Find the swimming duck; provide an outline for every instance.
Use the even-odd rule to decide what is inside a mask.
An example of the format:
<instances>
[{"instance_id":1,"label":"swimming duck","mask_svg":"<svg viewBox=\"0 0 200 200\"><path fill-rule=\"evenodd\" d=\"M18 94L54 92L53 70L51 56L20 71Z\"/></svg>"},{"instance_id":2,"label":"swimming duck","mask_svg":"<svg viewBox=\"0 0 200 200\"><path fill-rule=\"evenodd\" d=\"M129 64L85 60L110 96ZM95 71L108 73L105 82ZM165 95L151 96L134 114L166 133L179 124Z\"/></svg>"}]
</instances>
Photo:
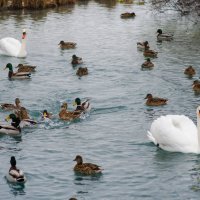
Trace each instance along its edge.
<instances>
[{"instance_id":1,"label":"swimming duck","mask_svg":"<svg viewBox=\"0 0 200 200\"><path fill-rule=\"evenodd\" d=\"M22 128L26 126L29 126L37 124L37 122L31 119L30 118L30 117L27 110L25 109L27 108L22 107L21 108L16 110L15 113L19 118L21 120L20 125L21 129Z\"/></svg>"},{"instance_id":2,"label":"swimming duck","mask_svg":"<svg viewBox=\"0 0 200 200\"><path fill-rule=\"evenodd\" d=\"M78 200L75 198L71 198L68 200Z\"/></svg>"},{"instance_id":3,"label":"swimming duck","mask_svg":"<svg viewBox=\"0 0 200 200\"><path fill-rule=\"evenodd\" d=\"M87 67L79 67L79 68L76 73L76 75L82 77L80 76L88 75L88 71Z\"/></svg>"},{"instance_id":4,"label":"swimming duck","mask_svg":"<svg viewBox=\"0 0 200 200\"><path fill-rule=\"evenodd\" d=\"M184 72L184 74L191 76L192 76L196 74L195 69L191 66L190 66L186 68Z\"/></svg>"},{"instance_id":5,"label":"swimming duck","mask_svg":"<svg viewBox=\"0 0 200 200\"><path fill-rule=\"evenodd\" d=\"M73 55L72 58L71 64L73 64L74 65L83 63L82 58L78 57L75 55Z\"/></svg>"},{"instance_id":6,"label":"swimming duck","mask_svg":"<svg viewBox=\"0 0 200 200\"><path fill-rule=\"evenodd\" d=\"M122 17L120 18L132 18L136 16L134 12L131 13L127 12L126 13L122 13L120 16Z\"/></svg>"},{"instance_id":7,"label":"swimming duck","mask_svg":"<svg viewBox=\"0 0 200 200\"><path fill-rule=\"evenodd\" d=\"M84 175L93 175L98 174L102 172L102 169L98 165L90 163L83 163L83 160L81 156L79 155L77 155L75 159L72 161L76 161L77 163L74 167L74 171L78 173L80 173Z\"/></svg>"},{"instance_id":8,"label":"swimming duck","mask_svg":"<svg viewBox=\"0 0 200 200\"><path fill-rule=\"evenodd\" d=\"M150 48L149 45L148 41L144 41L146 42L137 42L137 46L138 50L144 51L145 49L148 50Z\"/></svg>"},{"instance_id":9,"label":"swimming duck","mask_svg":"<svg viewBox=\"0 0 200 200\"><path fill-rule=\"evenodd\" d=\"M17 72L35 72L36 70L35 71L36 66L27 65L19 64L18 65L16 68L18 68Z\"/></svg>"},{"instance_id":10,"label":"swimming duck","mask_svg":"<svg viewBox=\"0 0 200 200\"><path fill-rule=\"evenodd\" d=\"M173 35L171 34L162 33L162 29L158 29L157 32L158 33L157 38L159 40L164 40L169 41L173 39Z\"/></svg>"},{"instance_id":11,"label":"swimming duck","mask_svg":"<svg viewBox=\"0 0 200 200\"><path fill-rule=\"evenodd\" d=\"M76 43L70 42L59 41L61 42L57 45L60 45L60 48L63 49L68 49L75 48L76 47Z\"/></svg>"},{"instance_id":12,"label":"swimming duck","mask_svg":"<svg viewBox=\"0 0 200 200\"><path fill-rule=\"evenodd\" d=\"M67 110L68 106L66 102L64 102L61 107L61 109L59 113L59 118L66 121L70 121L79 117L80 115L80 113L78 113L72 112Z\"/></svg>"},{"instance_id":13,"label":"swimming duck","mask_svg":"<svg viewBox=\"0 0 200 200\"><path fill-rule=\"evenodd\" d=\"M166 105L168 100L169 99L160 98L151 96L153 95L151 94L147 94L145 98L146 100L147 98L146 105L149 106L157 106Z\"/></svg>"},{"instance_id":14,"label":"swimming duck","mask_svg":"<svg viewBox=\"0 0 200 200\"><path fill-rule=\"evenodd\" d=\"M156 52L152 50L145 49L143 55L146 57L150 57L154 58L157 57L158 52Z\"/></svg>"},{"instance_id":15,"label":"swimming duck","mask_svg":"<svg viewBox=\"0 0 200 200\"><path fill-rule=\"evenodd\" d=\"M8 76L9 79L27 79L28 77L28 80L31 76L31 74L27 72L15 72L14 74L13 69L13 68L11 63L8 63L5 68L5 69L8 68L9 69Z\"/></svg>"},{"instance_id":16,"label":"swimming duck","mask_svg":"<svg viewBox=\"0 0 200 200\"><path fill-rule=\"evenodd\" d=\"M10 160L10 162L11 166L7 175L6 174L6 178L9 182L16 183L24 183L26 182L26 178L22 170L18 169L16 166L16 160L14 156L12 156Z\"/></svg>"},{"instance_id":17,"label":"swimming duck","mask_svg":"<svg viewBox=\"0 0 200 200\"><path fill-rule=\"evenodd\" d=\"M12 120L11 125L8 125L0 124L0 133L2 133L14 136L17 135L19 135L21 132L20 124L21 120L13 113L11 114L8 116L7 116L5 120L8 121L11 119Z\"/></svg>"},{"instance_id":18,"label":"swimming duck","mask_svg":"<svg viewBox=\"0 0 200 200\"><path fill-rule=\"evenodd\" d=\"M76 98L73 104L75 106L76 105L77 106L75 110L73 111L76 112L81 113L84 112L82 113L89 112L91 110L91 106L89 100L90 99L88 99L82 103L81 102L80 98Z\"/></svg>"},{"instance_id":19,"label":"swimming duck","mask_svg":"<svg viewBox=\"0 0 200 200\"><path fill-rule=\"evenodd\" d=\"M16 98L15 101L15 106L14 104L4 103L0 104L0 107L4 110L11 110L20 109L21 105L20 107L20 102L19 98Z\"/></svg>"},{"instance_id":20,"label":"swimming duck","mask_svg":"<svg viewBox=\"0 0 200 200\"><path fill-rule=\"evenodd\" d=\"M150 68L154 67L154 65L151 61L150 58L146 58L148 59L143 63L141 67L144 68Z\"/></svg>"},{"instance_id":21,"label":"swimming duck","mask_svg":"<svg viewBox=\"0 0 200 200\"><path fill-rule=\"evenodd\" d=\"M192 87L194 91L199 93L200 91L200 81L199 80L195 80L193 83Z\"/></svg>"}]
</instances>

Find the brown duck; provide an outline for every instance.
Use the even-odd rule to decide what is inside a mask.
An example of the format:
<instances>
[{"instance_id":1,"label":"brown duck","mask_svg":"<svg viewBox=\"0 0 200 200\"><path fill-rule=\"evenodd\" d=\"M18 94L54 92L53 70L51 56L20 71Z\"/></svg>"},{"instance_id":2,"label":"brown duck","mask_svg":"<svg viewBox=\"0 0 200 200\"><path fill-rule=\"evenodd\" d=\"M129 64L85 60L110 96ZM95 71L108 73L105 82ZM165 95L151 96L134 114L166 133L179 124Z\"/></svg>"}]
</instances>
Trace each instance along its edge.
<instances>
[{"instance_id":1,"label":"brown duck","mask_svg":"<svg viewBox=\"0 0 200 200\"><path fill-rule=\"evenodd\" d=\"M157 57L158 52L156 52L152 50L145 49L143 55L146 57L150 57L154 58Z\"/></svg>"},{"instance_id":2,"label":"brown duck","mask_svg":"<svg viewBox=\"0 0 200 200\"><path fill-rule=\"evenodd\" d=\"M146 105L151 106L157 106L166 105L168 100L168 99L161 98L157 97L153 97L152 94L147 94L145 98L146 100L147 98Z\"/></svg>"},{"instance_id":3,"label":"brown duck","mask_svg":"<svg viewBox=\"0 0 200 200\"><path fill-rule=\"evenodd\" d=\"M21 108L20 104L20 100L21 99L17 98L15 100L15 105L13 104L8 103L4 103L0 104L1 109L6 110L11 110L20 109Z\"/></svg>"},{"instance_id":4,"label":"brown duck","mask_svg":"<svg viewBox=\"0 0 200 200\"><path fill-rule=\"evenodd\" d=\"M79 67L79 68L76 73L76 75L82 77L80 76L88 75L88 71L87 67Z\"/></svg>"},{"instance_id":5,"label":"brown duck","mask_svg":"<svg viewBox=\"0 0 200 200\"><path fill-rule=\"evenodd\" d=\"M98 174L102 172L102 169L98 165L90 163L83 163L83 160L81 156L79 155L78 154L74 160L75 161L78 163L74 166L74 171L78 173L80 173L86 175L93 175Z\"/></svg>"},{"instance_id":6,"label":"brown duck","mask_svg":"<svg viewBox=\"0 0 200 200\"><path fill-rule=\"evenodd\" d=\"M194 81L192 86L194 91L199 93L200 91L200 84L199 80L196 80Z\"/></svg>"},{"instance_id":7,"label":"brown duck","mask_svg":"<svg viewBox=\"0 0 200 200\"><path fill-rule=\"evenodd\" d=\"M61 42L57 45L60 45L60 48L63 49L71 49L76 47L76 43L70 42L59 41Z\"/></svg>"},{"instance_id":8,"label":"brown duck","mask_svg":"<svg viewBox=\"0 0 200 200\"><path fill-rule=\"evenodd\" d=\"M141 67L144 68L150 68L154 67L154 65L151 61L150 58L146 58L148 59L143 63Z\"/></svg>"},{"instance_id":9,"label":"brown duck","mask_svg":"<svg viewBox=\"0 0 200 200\"><path fill-rule=\"evenodd\" d=\"M18 68L17 72L35 72L36 70L35 71L36 66L27 65L19 64L18 65L16 68Z\"/></svg>"},{"instance_id":10,"label":"brown duck","mask_svg":"<svg viewBox=\"0 0 200 200\"><path fill-rule=\"evenodd\" d=\"M132 18L136 16L134 12L131 13L127 12L126 13L122 13L120 16L122 17L120 18Z\"/></svg>"},{"instance_id":11,"label":"brown duck","mask_svg":"<svg viewBox=\"0 0 200 200\"><path fill-rule=\"evenodd\" d=\"M191 76L195 75L196 73L195 69L191 66L190 66L185 69L184 74Z\"/></svg>"}]
</instances>

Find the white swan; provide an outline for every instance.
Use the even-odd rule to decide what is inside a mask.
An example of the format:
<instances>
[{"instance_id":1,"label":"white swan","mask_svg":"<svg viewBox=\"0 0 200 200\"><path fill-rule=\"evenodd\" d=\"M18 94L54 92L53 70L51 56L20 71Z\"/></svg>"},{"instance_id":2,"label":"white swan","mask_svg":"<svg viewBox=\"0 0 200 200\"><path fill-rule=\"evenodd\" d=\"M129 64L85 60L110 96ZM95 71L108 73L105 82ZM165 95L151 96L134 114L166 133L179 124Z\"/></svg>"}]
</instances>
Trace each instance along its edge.
<instances>
[{"instance_id":1,"label":"white swan","mask_svg":"<svg viewBox=\"0 0 200 200\"><path fill-rule=\"evenodd\" d=\"M187 117L183 115L170 115L162 116L155 120L153 122L151 126L150 130L147 135L150 141L164 150L172 152L193 153L200 153L200 105L197 109L197 126Z\"/></svg>"},{"instance_id":2,"label":"white swan","mask_svg":"<svg viewBox=\"0 0 200 200\"><path fill-rule=\"evenodd\" d=\"M2 38L0 41L0 54L2 55L18 57L25 57L27 56L26 47L26 31L27 30L23 29L22 38L22 42L20 43L21 42L15 39L10 37Z\"/></svg>"}]
</instances>

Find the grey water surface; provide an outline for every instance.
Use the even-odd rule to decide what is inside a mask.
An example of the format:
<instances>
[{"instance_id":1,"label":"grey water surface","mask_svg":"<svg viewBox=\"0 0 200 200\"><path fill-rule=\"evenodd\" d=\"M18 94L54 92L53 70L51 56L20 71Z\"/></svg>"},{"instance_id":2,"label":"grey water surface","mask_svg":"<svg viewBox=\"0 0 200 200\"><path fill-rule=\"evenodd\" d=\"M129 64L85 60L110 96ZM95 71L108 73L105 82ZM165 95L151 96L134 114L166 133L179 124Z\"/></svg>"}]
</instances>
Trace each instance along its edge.
<instances>
[{"instance_id":1,"label":"grey water surface","mask_svg":"<svg viewBox=\"0 0 200 200\"><path fill-rule=\"evenodd\" d=\"M69 109L73 110L72 101L77 97L84 99L90 98L92 108L91 112L82 119L72 122L64 122L55 118L49 123L41 123L36 126L23 129L21 137L0 136L0 200L10 199L57 200L68 199L73 196L80 200L113 200L136 199L158 200L165 199L199 199L200 191L200 168L199 155L166 152L156 148L153 144L149 142L146 135L153 120L161 115L170 114L183 114L189 116L196 124L196 108L200 103L200 96L194 93L192 89L192 82L200 77L200 60L199 56L200 36L198 27L175 14L154 14L149 5L111 3L107 4L93 1L85 1L72 7L41 11L17 12L2 12L0 16L0 38L9 36L20 40L23 27L27 30L27 46L28 56L23 59L11 57L0 56L0 102L7 102L12 103L16 97L20 98L22 103L29 111L31 117L39 122L42 110L46 109L56 115L59 111L62 102L67 101L69 105ZM37 72L33 74L31 80L21 80L9 81L7 77L8 71L2 70L9 61L16 67L19 63L37 65ZM77 154L82 154L84 161L101 165L104 170L101 176L88 177L75 175L73 171L74 159ZM9 184L4 177L10 167L9 160L13 154L17 160L17 166L23 170L27 177L27 182L23 187ZM152 60L155 65L153 70L141 70L141 64L145 61L142 52L138 51L136 42L149 40L151 49L158 51L158 58ZM146 107L144 97L148 93L169 99L168 105L160 107ZM76 77L77 67L73 68L70 62L73 54L83 58L83 66L88 68L90 74L81 78ZM174 33L174 40L170 42L156 42L156 31L160 27L166 32ZM67 50L60 50L57 45L61 40L76 42L78 48ZM193 65L197 73L193 78L186 77L183 72L187 65ZM133 11L137 14L133 19L120 19L120 13ZM9 112L0 111L0 121L4 121Z\"/></svg>"}]
</instances>

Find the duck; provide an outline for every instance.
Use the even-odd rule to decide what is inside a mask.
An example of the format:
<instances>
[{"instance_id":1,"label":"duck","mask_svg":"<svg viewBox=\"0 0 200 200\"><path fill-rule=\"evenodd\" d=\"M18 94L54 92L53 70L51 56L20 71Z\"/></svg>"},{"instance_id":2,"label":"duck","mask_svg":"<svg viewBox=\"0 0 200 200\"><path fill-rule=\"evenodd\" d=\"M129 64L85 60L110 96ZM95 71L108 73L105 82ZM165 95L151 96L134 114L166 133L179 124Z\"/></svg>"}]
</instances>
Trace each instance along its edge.
<instances>
[{"instance_id":1,"label":"duck","mask_svg":"<svg viewBox=\"0 0 200 200\"><path fill-rule=\"evenodd\" d=\"M189 66L184 70L184 74L189 75L187 76L192 76L196 74L196 73L195 69L191 66Z\"/></svg>"},{"instance_id":2,"label":"duck","mask_svg":"<svg viewBox=\"0 0 200 200\"><path fill-rule=\"evenodd\" d=\"M143 51L146 49L147 50L150 48L149 45L148 41L144 41L146 42L137 42L137 46L138 50Z\"/></svg>"},{"instance_id":3,"label":"duck","mask_svg":"<svg viewBox=\"0 0 200 200\"><path fill-rule=\"evenodd\" d=\"M71 121L79 117L80 115L80 113L78 113L72 112L67 110L68 106L69 105L65 102L61 105L61 109L59 113L59 118L66 121Z\"/></svg>"},{"instance_id":4,"label":"duck","mask_svg":"<svg viewBox=\"0 0 200 200\"><path fill-rule=\"evenodd\" d=\"M18 68L17 72L36 72L35 68L38 66L33 66L29 65L17 64L19 65L15 68Z\"/></svg>"},{"instance_id":5,"label":"duck","mask_svg":"<svg viewBox=\"0 0 200 200\"><path fill-rule=\"evenodd\" d=\"M149 106L157 106L166 105L168 100L168 99L156 97L152 97L154 96L151 94L147 94L145 98L146 100L147 98L146 105Z\"/></svg>"},{"instance_id":6,"label":"duck","mask_svg":"<svg viewBox=\"0 0 200 200\"><path fill-rule=\"evenodd\" d=\"M122 17L120 18L132 18L136 16L134 12L131 13L127 12L126 13L122 13L120 16Z\"/></svg>"},{"instance_id":7,"label":"duck","mask_svg":"<svg viewBox=\"0 0 200 200\"><path fill-rule=\"evenodd\" d=\"M146 58L148 59L140 66L143 68L149 68L147 69L154 67L154 65L151 61L150 58Z\"/></svg>"},{"instance_id":8,"label":"duck","mask_svg":"<svg viewBox=\"0 0 200 200\"><path fill-rule=\"evenodd\" d=\"M173 35L171 34L167 34L162 32L162 29L158 29L157 31L158 35L157 33L157 38L158 40L162 40L171 41L173 39Z\"/></svg>"},{"instance_id":9,"label":"duck","mask_svg":"<svg viewBox=\"0 0 200 200\"><path fill-rule=\"evenodd\" d=\"M150 129L147 133L147 136L150 141L160 148L166 151L173 152L190 153L194 153L199 154L200 152L200 106L198 106L196 110L197 120L197 127L194 123L190 118L184 115L169 115L161 116L152 122Z\"/></svg>"},{"instance_id":10,"label":"duck","mask_svg":"<svg viewBox=\"0 0 200 200\"><path fill-rule=\"evenodd\" d=\"M82 156L78 155L77 155L73 161L76 161L77 163L74 167L74 172L79 173L85 175L93 175L102 173L102 170L104 169L99 168L101 167L95 164L89 163L83 163L83 161Z\"/></svg>"},{"instance_id":11,"label":"duck","mask_svg":"<svg viewBox=\"0 0 200 200\"><path fill-rule=\"evenodd\" d=\"M143 54L145 57L149 57L156 58L158 53L159 52L152 51L154 50L146 49L145 49Z\"/></svg>"},{"instance_id":12,"label":"duck","mask_svg":"<svg viewBox=\"0 0 200 200\"><path fill-rule=\"evenodd\" d=\"M42 119L47 119L45 118L51 119L52 117L52 113L50 113L45 109L44 111L43 109L42 115Z\"/></svg>"},{"instance_id":13,"label":"duck","mask_svg":"<svg viewBox=\"0 0 200 200\"><path fill-rule=\"evenodd\" d=\"M3 55L17 57L25 57L27 56L26 45L26 35L27 37L26 31L27 30L23 29L22 34L22 42L20 42L20 41L10 37L2 38L0 41L0 54Z\"/></svg>"},{"instance_id":14,"label":"duck","mask_svg":"<svg viewBox=\"0 0 200 200\"><path fill-rule=\"evenodd\" d=\"M74 54L72 57L71 65L72 64L73 65L82 64L83 62L81 57L78 57Z\"/></svg>"},{"instance_id":15,"label":"duck","mask_svg":"<svg viewBox=\"0 0 200 200\"><path fill-rule=\"evenodd\" d=\"M8 115L5 120L8 121L11 119L12 120L11 125L0 124L0 133L13 136L17 136L21 134L21 130L20 125L21 120L13 113L12 113Z\"/></svg>"},{"instance_id":16,"label":"duck","mask_svg":"<svg viewBox=\"0 0 200 200\"><path fill-rule=\"evenodd\" d=\"M87 67L79 67L76 73L76 75L80 77L86 75L88 75L88 71Z\"/></svg>"},{"instance_id":17,"label":"duck","mask_svg":"<svg viewBox=\"0 0 200 200\"><path fill-rule=\"evenodd\" d=\"M0 106L2 110L11 110L20 109L21 105L19 104L21 103L19 98L16 98L15 101L15 106L14 104L6 103L1 103Z\"/></svg>"},{"instance_id":18,"label":"duck","mask_svg":"<svg viewBox=\"0 0 200 200\"><path fill-rule=\"evenodd\" d=\"M195 80L194 82L193 80L193 83L192 87L195 92L199 93L200 91L200 81L199 80Z\"/></svg>"},{"instance_id":19,"label":"duck","mask_svg":"<svg viewBox=\"0 0 200 200\"><path fill-rule=\"evenodd\" d=\"M59 41L61 42L57 45L59 45L61 49L68 49L75 48L77 44L73 42L69 42Z\"/></svg>"},{"instance_id":20,"label":"duck","mask_svg":"<svg viewBox=\"0 0 200 200\"><path fill-rule=\"evenodd\" d=\"M91 110L91 106L89 100L90 99L88 99L82 103L80 98L76 98L73 103L73 107L74 106L76 105L77 106L75 110L74 111L75 114L76 112L79 113L85 113L90 111Z\"/></svg>"},{"instance_id":21,"label":"duck","mask_svg":"<svg viewBox=\"0 0 200 200\"><path fill-rule=\"evenodd\" d=\"M25 107L21 107L21 108L16 110L15 113L18 118L19 116L20 122L21 120L20 125L21 128L28 126L36 125L38 123L34 120L30 119L30 117L26 108Z\"/></svg>"},{"instance_id":22,"label":"duck","mask_svg":"<svg viewBox=\"0 0 200 200\"><path fill-rule=\"evenodd\" d=\"M16 166L16 160L14 156L11 156L10 162L11 166L6 176L7 181L13 183L17 183L24 184L26 181L27 180L22 170L18 169Z\"/></svg>"},{"instance_id":23,"label":"duck","mask_svg":"<svg viewBox=\"0 0 200 200\"><path fill-rule=\"evenodd\" d=\"M8 63L4 69L8 68L9 69L8 76L9 79L30 79L31 77L31 73L27 72L15 72L14 74L13 69L13 67L11 63Z\"/></svg>"}]
</instances>

